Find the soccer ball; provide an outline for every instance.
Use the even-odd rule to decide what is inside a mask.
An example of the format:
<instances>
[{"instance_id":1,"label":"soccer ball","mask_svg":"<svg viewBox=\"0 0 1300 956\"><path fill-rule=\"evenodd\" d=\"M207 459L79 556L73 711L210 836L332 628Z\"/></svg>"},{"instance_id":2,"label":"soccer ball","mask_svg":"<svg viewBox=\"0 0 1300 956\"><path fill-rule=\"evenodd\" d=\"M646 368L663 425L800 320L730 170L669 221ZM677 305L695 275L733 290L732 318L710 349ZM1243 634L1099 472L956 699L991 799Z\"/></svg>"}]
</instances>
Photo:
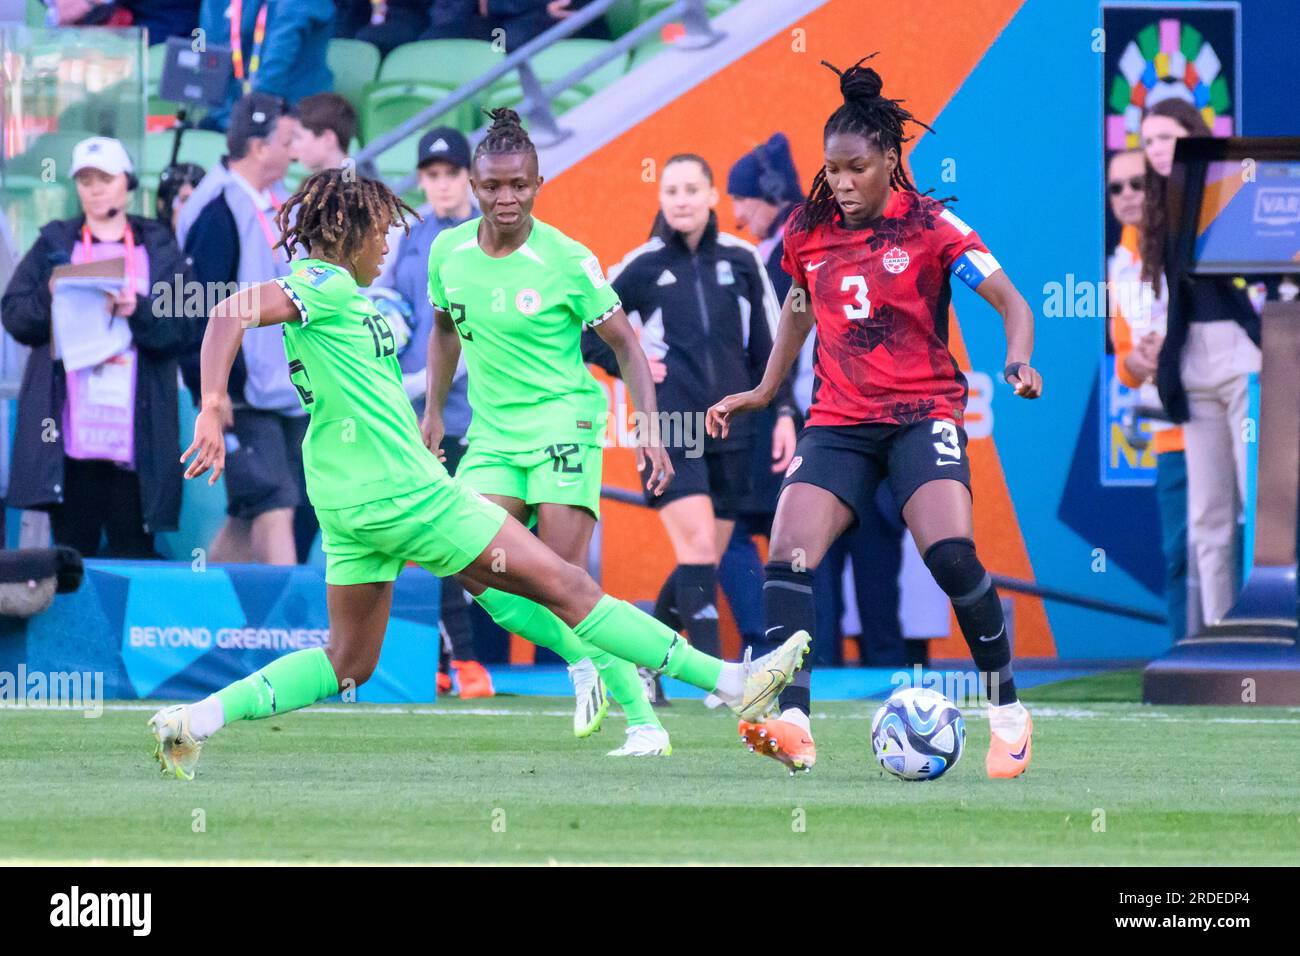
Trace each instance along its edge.
<instances>
[{"instance_id":1,"label":"soccer ball","mask_svg":"<svg viewBox=\"0 0 1300 956\"><path fill-rule=\"evenodd\" d=\"M965 737L964 719L956 706L943 694L928 688L907 688L895 692L879 709L872 720L871 739L875 758L886 771L904 780L931 780L939 778L957 763L964 749Z\"/></svg>"}]
</instances>

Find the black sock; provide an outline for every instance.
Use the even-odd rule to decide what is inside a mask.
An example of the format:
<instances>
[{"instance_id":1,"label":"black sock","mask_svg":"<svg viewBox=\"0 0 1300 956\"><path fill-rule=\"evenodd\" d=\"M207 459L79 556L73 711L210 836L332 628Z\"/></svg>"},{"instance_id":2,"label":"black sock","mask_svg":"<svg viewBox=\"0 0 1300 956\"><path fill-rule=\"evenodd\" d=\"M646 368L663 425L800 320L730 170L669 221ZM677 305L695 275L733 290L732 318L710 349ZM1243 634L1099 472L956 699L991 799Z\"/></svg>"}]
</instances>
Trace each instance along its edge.
<instances>
[{"instance_id":1,"label":"black sock","mask_svg":"<svg viewBox=\"0 0 1300 956\"><path fill-rule=\"evenodd\" d=\"M456 579L448 577L441 580L441 620L445 644L452 660L463 661L473 661L477 660L472 634L469 606L464 589Z\"/></svg>"},{"instance_id":2,"label":"black sock","mask_svg":"<svg viewBox=\"0 0 1300 956\"><path fill-rule=\"evenodd\" d=\"M938 584L950 598L960 627L982 679L989 702L995 705L1011 704L1017 700L1011 664L1012 654L1000 600L988 574L976 554L973 541L963 538L948 538L935 543L926 551L925 562Z\"/></svg>"},{"instance_id":3,"label":"black sock","mask_svg":"<svg viewBox=\"0 0 1300 956\"><path fill-rule=\"evenodd\" d=\"M766 565L763 589L764 618L766 626L763 648L755 648L755 655L772 651L800 629L813 635L815 626L815 607L813 597L813 570L794 570L789 562L772 561ZM810 651L793 680L782 692L779 702L782 709L799 709L806 714L810 713L810 686L813 655Z\"/></svg>"},{"instance_id":4,"label":"black sock","mask_svg":"<svg viewBox=\"0 0 1300 956\"><path fill-rule=\"evenodd\" d=\"M682 624L677 605L676 586L678 572L679 568L674 568L663 584L655 602L652 616L673 630L680 632L682 628Z\"/></svg>"},{"instance_id":5,"label":"black sock","mask_svg":"<svg viewBox=\"0 0 1300 956\"><path fill-rule=\"evenodd\" d=\"M683 564L678 566L674 574L676 581L676 609L692 646L704 653L717 657L722 657L718 627L716 566L712 564Z\"/></svg>"}]
</instances>

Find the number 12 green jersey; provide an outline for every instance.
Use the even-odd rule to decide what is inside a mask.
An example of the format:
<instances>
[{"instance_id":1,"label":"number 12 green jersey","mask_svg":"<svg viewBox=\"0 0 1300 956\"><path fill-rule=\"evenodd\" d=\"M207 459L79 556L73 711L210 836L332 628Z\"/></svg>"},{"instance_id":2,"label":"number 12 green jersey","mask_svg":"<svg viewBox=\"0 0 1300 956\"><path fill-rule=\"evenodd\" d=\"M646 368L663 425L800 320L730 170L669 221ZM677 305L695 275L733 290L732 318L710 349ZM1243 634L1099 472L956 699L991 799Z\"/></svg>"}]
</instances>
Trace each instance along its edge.
<instances>
[{"instance_id":1,"label":"number 12 green jersey","mask_svg":"<svg viewBox=\"0 0 1300 956\"><path fill-rule=\"evenodd\" d=\"M607 411L607 398L582 361L580 341L583 325L594 326L608 318L619 306L618 297L604 277L597 259L590 251L552 226L535 219L526 243L506 257L492 258L478 244L479 217L440 232L431 247L429 261L429 295L433 306L450 314L461 338L468 375L468 398L474 414L467 438L502 452L524 452L560 443L601 444Z\"/></svg>"}]
</instances>

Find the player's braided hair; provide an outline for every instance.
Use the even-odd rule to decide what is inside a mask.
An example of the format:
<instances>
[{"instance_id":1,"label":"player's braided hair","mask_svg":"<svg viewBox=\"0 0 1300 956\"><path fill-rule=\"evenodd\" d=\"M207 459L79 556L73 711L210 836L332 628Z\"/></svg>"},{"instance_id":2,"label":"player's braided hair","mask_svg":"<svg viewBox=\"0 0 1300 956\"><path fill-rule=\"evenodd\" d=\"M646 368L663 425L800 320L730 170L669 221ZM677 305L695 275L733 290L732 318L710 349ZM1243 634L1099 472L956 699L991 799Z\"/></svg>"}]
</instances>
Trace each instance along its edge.
<instances>
[{"instance_id":1,"label":"player's braided hair","mask_svg":"<svg viewBox=\"0 0 1300 956\"><path fill-rule=\"evenodd\" d=\"M916 190L902 162L902 144L914 138L905 134L904 125L910 121L933 132L932 128L916 118L897 100L882 96L882 79L875 70L861 65L878 54L873 52L842 72L824 59L821 63L840 77L840 90L845 102L830 115L824 127L823 140L835 134L844 133L859 135L878 146L882 152L892 148L899 153L899 161L891 173L889 185L893 189ZM823 167L814 179L805 203L798 211L796 225L804 230L832 220L837 207Z\"/></svg>"},{"instance_id":2,"label":"player's braided hair","mask_svg":"<svg viewBox=\"0 0 1300 956\"><path fill-rule=\"evenodd\" d=\"M398 221L409 235L410 226L404 215L409 212L418 222L420 215L382 182L357 176L352 168L321 170L309 177L279 211L277 221L282 236L275 248L283 247L290 257L298 245L310 252L313 246L328 258L341 261L360 246L374 230L387 228Z\"/></svg>"},{"instance_id":3,"label":"player's braided hair","mask_svg":"<svg viewBox=\"0 0 1300 956\"><path fill-rule=\"evenodd\" d=\"M523 128L519 114L511 108L502 107L483 111L492 119L492 123L482 140L478 144L474 153L474 160L483 154L493 155L515 153L523 153L532 154L536 159L536 148L527 133Z\"/></svg>"}]
</instances>

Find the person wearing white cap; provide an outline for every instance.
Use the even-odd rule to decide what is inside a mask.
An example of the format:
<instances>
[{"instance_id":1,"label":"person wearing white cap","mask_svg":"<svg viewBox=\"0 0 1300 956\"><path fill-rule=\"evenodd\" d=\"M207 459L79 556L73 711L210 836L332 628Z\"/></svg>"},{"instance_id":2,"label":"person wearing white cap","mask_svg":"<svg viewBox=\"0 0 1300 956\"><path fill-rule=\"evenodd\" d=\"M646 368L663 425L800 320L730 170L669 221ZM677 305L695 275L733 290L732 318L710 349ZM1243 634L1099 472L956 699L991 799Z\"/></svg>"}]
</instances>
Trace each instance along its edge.
<instances>
[{"instance_id":1,"label":"person wearing white cap","mask_svg":"<svg viewBox=\"0 0 1300 956\"><path fill-rule=\"evenodd\" d=\"M181 287L190 277L187 262L165 224L127 213L130 192L137 184L131 159L119 140L93 136L75 145L70 169L82 211L77 217L47 223L15 272L0 305L4 327L17 341L31 348L20 392L11 481L6 501L10 507L49 510L54 539L89 556L156 557L154 533L177 528L181 502L181 481L176 358L191 346L196 333L194 319L172 314L170 294L159 300L153 291ZM110 323L126 321L131 344L95 366L66 369L52 331L53 267L111 259L123 260L123 287L109 295L105 311Z\"/></svg>"}]
</instances>

